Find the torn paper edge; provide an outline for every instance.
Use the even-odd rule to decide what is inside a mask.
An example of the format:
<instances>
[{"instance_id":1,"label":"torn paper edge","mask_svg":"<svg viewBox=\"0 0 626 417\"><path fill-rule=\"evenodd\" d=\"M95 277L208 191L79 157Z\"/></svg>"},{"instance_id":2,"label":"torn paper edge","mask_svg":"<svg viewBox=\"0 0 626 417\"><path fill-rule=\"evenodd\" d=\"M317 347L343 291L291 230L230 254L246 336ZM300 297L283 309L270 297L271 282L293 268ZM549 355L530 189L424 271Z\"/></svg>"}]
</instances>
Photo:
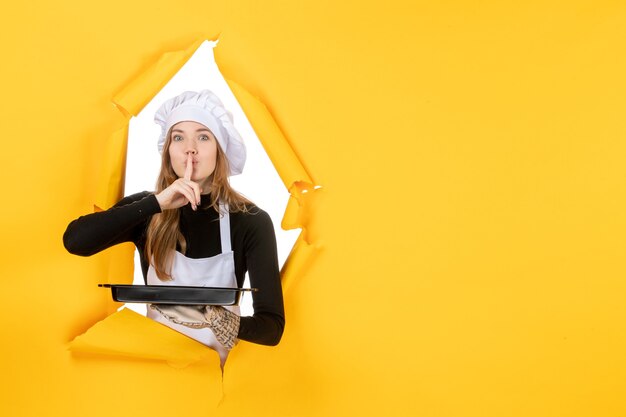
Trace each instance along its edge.
<instances>
[{"instance_id":1,"label":"torn paper edge","mask_svg":"<svg viewBox=\"0 0 626 417\"><path fill-rule=\"evenodd\" d=\"M302 194L314 191L318 192L323 188L314 182L293 150L284 134L267 108L260 100L224 74L224 77L267 153L290 195L281 226L285 230L300 228L303 229L280 272L285 292L296 277L300 275L314 258L321 245L306 238L306 230L310 219L306 205L308 200L302 198ZM192 43L187 49L165 53L145 71L127 85L113 98L112 102L124 118L125 126L112 132L105 146L105 156L99 177L94 204L94 210L105 209L112 206L122 197L126 162L126 153L128 137L128 126L132 116L136 116L151 99L159 92L190 58L203 42L212 42L204 38ZM219 60L215 58L219 68Z\"/></svg>"}]
</instances>

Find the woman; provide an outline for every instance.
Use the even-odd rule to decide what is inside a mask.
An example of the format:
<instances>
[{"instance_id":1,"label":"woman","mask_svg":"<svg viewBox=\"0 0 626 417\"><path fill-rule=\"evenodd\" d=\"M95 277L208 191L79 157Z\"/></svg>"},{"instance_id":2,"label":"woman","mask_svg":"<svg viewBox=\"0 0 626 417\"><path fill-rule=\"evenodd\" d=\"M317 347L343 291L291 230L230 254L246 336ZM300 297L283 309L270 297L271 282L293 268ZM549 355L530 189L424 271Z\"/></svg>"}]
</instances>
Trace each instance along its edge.
<instances>
[{"instance_id":1,"label":"woman","mask_svg":"<svg viewBox=\"0 0 626 417\"><path fill-rule=\"evenodd\" d=\"M150 306L147 316L193 338L218 351L222 364L238 339L266 345L276 345L282 336L285 320L273 225L268 215L232 189L227 176L241 173L246 159L245 145L232 123L232 117L213 93L205 89L199 92L186 92L165 102L156 113L155 122L163 128L158 144L162 162L155 193L144 192L125 197L109 210L80 217L69 224L64 236L64 245L69 252L83 256L89 256L116 244L131 241L138 247L145 282L151 285L179 285L229 287L243 287L245 273L249 272L250 284L259 290L252 293L254 315L240 318L238 307L200 306Z\"/></svg>"}]
</instances>

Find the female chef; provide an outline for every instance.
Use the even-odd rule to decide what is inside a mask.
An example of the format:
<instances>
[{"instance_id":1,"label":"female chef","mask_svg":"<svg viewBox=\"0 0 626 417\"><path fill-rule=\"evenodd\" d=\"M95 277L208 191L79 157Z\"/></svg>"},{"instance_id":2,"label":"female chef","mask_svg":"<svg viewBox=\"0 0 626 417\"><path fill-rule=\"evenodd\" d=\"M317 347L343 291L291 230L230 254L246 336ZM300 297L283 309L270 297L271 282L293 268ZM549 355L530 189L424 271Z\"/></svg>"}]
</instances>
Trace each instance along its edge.
<instances>
[{"instance_id":1,"label":"female chef","mask_svg":"<svg viewBox=\"0 0 626 417\"><path fill-rule=\"evenodd\" d=\"M229 187L228 177L242 172L246 157L246 148L232 121L232 116L212 92L204 90L199 92L185 92L165 102L156 113L155 121L163 129L158 141L162 162L155 192L143 192L125 197L109 210L80 217L69 224L64 235L64 244L67 250L76 255L89 256L121 242L133 242L139 251L144 279L149 285L178 285L224 287L243 287L245 273L249 272L250 284L259 291L252 292L254 315L240 318L238 307L152 305L148 310L149 317L214 349L219 353L222 364L238 339L266 345L276 345L281 339L285 322L274 230L269 215Z\"/></svg>"}]
</instances>

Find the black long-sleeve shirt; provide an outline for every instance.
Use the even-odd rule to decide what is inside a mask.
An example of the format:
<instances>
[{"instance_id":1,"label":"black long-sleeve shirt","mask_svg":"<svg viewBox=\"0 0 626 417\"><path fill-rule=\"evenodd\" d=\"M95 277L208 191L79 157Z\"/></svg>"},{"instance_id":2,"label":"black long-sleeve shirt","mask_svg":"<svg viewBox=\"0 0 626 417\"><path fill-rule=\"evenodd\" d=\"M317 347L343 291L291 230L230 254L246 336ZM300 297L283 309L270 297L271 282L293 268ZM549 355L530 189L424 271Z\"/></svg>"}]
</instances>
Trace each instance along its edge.
<instances>
[{"instance_id":1,"label":"black long-sleeve shirt","mask_svg":"<svg viewBox=\"0 0 626 417\"><path fill-rule=\"evenodd\" d=\"M250 285L260 291L252 292L254 316L241 317L238 339L266 345L275 345L280 341L285 323L282 291L280 279L274 230L269 214L257 207L252 205L247 212L230 213L231 243L234 256L236 278L239 287L243 286L245 272L249 273ZM69 224L63 238L65 248L71 253L83 256L89 256L122 242L134 242L139 252L145 282L149 264L145 256L146 232L151 216L162 211L153 193L143 192L125 197L109 210L81 216ZM218 213L210 206L210 195L202 195L200 207L194 212L189 204L180 208L180 229L187 242L186 256L192 258L205 258L221 254Z\"/></svg>"}]
</instances>

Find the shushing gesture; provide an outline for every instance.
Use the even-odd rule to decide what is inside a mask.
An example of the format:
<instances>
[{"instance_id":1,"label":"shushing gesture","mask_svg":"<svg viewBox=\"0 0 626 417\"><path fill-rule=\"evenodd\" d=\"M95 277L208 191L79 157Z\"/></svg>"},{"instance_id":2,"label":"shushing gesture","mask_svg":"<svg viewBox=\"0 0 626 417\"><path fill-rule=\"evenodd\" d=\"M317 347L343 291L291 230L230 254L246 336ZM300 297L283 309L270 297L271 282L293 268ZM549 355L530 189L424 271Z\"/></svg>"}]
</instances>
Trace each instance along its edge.
<instances>
[{"instance_id":1,"label":"shushing gesture","mask_svg":"<svg viewBox=\"0 0 626 417\"><path fill-rule=\"evenodd\" d=\"M168 187L155 196L162 210L175 209L179 208L189 203L191 204L193 210L196 210L201 198L201 190L199 184L191 180L193 172L193 157L190 152L187 157L186 168L184 177L176 180Z\"/></svg>"}]
</instances>

